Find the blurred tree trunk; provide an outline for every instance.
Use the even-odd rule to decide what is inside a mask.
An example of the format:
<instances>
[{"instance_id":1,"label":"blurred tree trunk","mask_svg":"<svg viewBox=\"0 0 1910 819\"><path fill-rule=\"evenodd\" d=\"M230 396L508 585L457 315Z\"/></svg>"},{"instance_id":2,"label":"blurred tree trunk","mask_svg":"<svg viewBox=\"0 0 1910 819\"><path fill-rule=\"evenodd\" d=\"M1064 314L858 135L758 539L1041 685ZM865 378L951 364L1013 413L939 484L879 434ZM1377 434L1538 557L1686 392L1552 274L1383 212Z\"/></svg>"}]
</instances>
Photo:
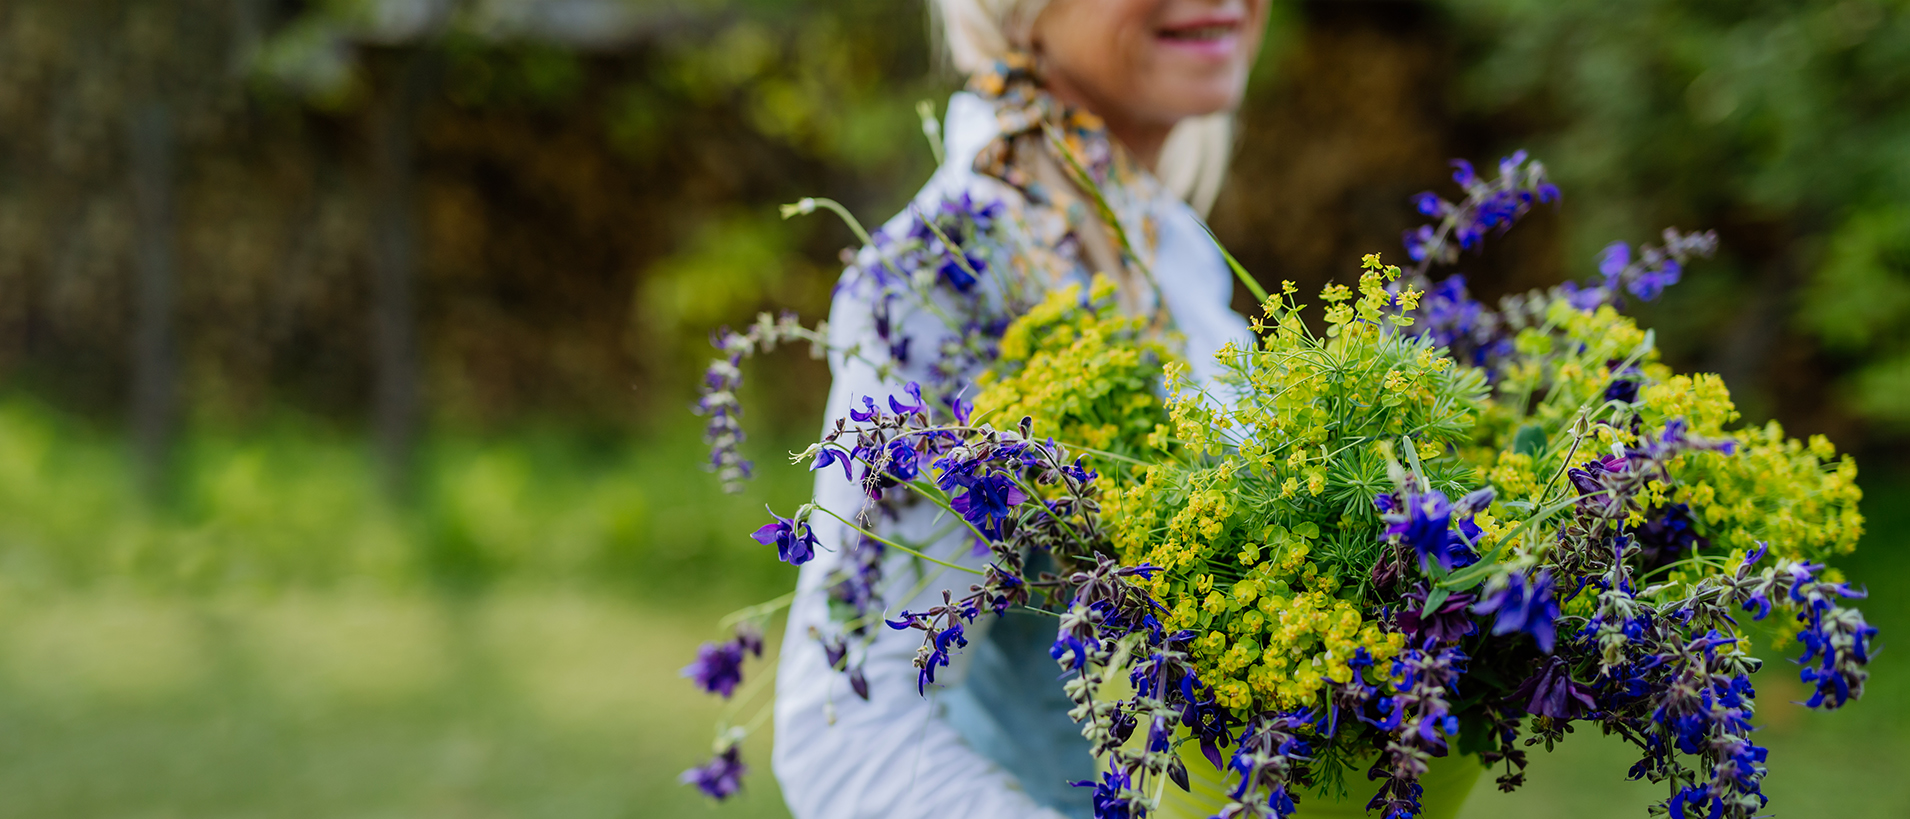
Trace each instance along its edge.
<instances>
[{"instance_id":1,"label":"blurred tree trunk","mask_svg":"<svg viewBox=\"0 0 1910 819\"><path fill-rule=\"evenodd\" d=\"M134 210L134 314L131 418L138 480L147 498L160 499L164 493L167 467L175 429L177 362L175 335L175 141L171 115L165 103L154 98L134 106L128 122L131 181Z\"/></svg>"},{"instance_id":2,"label":"blurred tree trunk","mask_svg":"<svg viewBox=\"0 0 1910 819\"><path fill-rule=\"evenodd\" d=\"M374 369L374 428L386 492L393 499L403 501L410 495L413 452L418 432L421 401L416 299L417 259L417 225L414 154L416 117L430 82L430 52L407 51L396 56L392 84L373 104L369 119L372 177L369 239Z\"/></svg>"}]
</instances>

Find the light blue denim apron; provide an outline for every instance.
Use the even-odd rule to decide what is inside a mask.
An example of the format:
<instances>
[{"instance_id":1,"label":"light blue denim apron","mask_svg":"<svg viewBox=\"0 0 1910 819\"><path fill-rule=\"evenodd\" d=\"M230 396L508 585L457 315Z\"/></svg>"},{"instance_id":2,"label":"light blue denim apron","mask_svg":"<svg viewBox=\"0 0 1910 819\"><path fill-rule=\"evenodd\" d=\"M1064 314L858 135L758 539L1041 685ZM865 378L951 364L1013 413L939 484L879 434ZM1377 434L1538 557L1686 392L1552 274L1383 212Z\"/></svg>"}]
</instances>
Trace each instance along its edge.
<instances>
[{"instance_id":1,"label":"light blue denim apron","mask_svg":"<svg viewBox=\"0 0 1910 819\"><path fill-rule=\"evenodd\" d=\"M972 748L1013 774L1035 801L1073 819L1091 819L1091 788L1070 787L1069 782L1096 779L1096 764L1087 741L1067 713L1073 705L1061 688L1060 669L1048 653L1056 634L1057 620L1052 616L1013 611L991 623L986 637L965 648L970 664L965 682L941 694L946 718Z\"/></svg>"}]
</instances>

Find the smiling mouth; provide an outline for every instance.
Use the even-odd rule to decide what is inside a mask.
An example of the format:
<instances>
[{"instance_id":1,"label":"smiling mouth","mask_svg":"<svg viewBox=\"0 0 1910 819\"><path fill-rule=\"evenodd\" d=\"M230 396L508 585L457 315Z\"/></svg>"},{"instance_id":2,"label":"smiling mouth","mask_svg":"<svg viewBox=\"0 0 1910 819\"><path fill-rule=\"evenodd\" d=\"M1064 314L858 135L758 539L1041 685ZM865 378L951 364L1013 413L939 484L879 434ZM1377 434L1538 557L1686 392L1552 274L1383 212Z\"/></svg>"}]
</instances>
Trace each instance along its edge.
<instances>
[{"instance_id":1,"label":"smiling mouth","mask_svg":"<svg viewBox=\"0 0 1910 819\"><path fill-rule=\"evenodd\" d=\"M1238 24L1229 22L1159 30L1158 35L1164 40L1191 43L1205 43L1217 41L1235 34L1238 29Z\"/></svg>"}]
</instances>

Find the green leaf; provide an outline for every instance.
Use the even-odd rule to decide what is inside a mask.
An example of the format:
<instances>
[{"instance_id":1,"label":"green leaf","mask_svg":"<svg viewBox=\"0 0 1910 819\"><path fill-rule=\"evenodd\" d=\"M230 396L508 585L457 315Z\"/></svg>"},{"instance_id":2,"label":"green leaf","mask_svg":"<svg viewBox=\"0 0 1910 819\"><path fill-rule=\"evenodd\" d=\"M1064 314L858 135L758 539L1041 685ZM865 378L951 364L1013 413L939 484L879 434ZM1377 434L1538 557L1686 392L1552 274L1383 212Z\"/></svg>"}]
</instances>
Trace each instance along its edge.
<instances>
[{"instance_id":1,"label":"green leaf","mask_svg":"<svg viewBox=\"0 0 1910 819\"><path fill-rule=\"evenodd\" d=\"M1537 425L1527 425L1520 428L1514 437L1513 448L1514 453L1527 455L1536 459L1541 456L1548 444L1548 437L1543 428Z\"/></svg>"}]
</instances>

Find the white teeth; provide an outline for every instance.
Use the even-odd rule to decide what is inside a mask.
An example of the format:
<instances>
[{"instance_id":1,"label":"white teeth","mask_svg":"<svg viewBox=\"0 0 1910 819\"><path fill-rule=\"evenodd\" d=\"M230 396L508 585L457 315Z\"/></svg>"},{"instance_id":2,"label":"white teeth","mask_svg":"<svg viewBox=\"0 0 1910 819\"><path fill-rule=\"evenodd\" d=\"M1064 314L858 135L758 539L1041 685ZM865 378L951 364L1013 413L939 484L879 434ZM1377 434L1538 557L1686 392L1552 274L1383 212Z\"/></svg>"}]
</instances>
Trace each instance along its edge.
<instances>
[{"instance_id":1,"label":"white teeth","mask_svg":"<svg viewBox=\"0 0 1910 819\"><path fill-rule=\"evenodd\" d=\"M1162 35L1169 39L1195 41L1219 39L1233 32L1234 27L1230 25L1213 25L1209 26L1162 31Z\"/></svg>"}]
</instances>

